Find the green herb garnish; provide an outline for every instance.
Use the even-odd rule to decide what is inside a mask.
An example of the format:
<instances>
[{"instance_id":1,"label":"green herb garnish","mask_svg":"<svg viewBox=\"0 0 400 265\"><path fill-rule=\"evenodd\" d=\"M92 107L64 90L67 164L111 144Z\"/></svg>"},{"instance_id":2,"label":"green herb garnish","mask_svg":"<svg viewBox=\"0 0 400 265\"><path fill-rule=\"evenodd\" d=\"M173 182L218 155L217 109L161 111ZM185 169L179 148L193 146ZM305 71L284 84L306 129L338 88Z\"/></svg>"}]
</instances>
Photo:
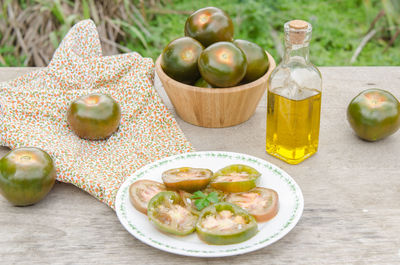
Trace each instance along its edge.
<instances>
[{"instance_id":1,"label":"green herb garnish","mask_svg":"<svg viewBox=\"0 0 400 265\"><path fill-rule=\"evenodd\" d=\"M201 191L197 191L193 193L193 195L189 198L194 199L195 199L194 203L196 207L199 211L208 206L212 203L216 203L219 202L218 194L216 192L212 192L208 194L205 194Z\"/></svg>"}]
</instances>

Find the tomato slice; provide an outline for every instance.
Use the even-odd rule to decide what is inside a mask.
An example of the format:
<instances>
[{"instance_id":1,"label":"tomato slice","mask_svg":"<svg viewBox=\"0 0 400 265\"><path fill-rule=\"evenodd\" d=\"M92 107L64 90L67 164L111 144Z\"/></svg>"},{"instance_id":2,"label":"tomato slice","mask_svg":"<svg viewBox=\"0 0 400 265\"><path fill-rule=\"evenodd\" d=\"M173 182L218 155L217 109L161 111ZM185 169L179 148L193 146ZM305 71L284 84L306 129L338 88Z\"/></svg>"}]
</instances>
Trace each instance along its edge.
<instances>
[{"instance_id":1,"label":"tomato slice","mask_svg":"<svg viewBox=\"0 0 400 265\"><path fill-rule=\"evenodd\" d=\"M190 198L194 194L181 190L179 190L179 194L181 197L185 205L193 214L198 215L200 214L200 212L197 208L194 203L195 200Z\"/></svg>"},{"instance_id":2,"label":"tomato slice","mask_svg":"<svg viewBox=\"0 0 400 265\"><path fill-rule=\"evenodd\" d=\"M279 199L278 194L275 190L259 187L257 187L247 192L237 193L232 193L226 196L225 201L232 203L246 210L259 222L265 222L275 217L278 211L279 207Z\"/></svg>"},{"instance_id":3,"label":"tomato slice","mask_svg":"<svg viewBox=\"0 0 400 265\"><path fill-rule=\"evenodd\" d=\"M209 186L203 190L203 193L207 194L207 195L211 193L212 192L214 192L218 194L218 197L219 201L223 201L225 197L228 194L220 190L215 189Z\"/></svg>"},{"instance_id":4,"label":"tomato slice","mask_svg":"<svg viewBox=\"0 0 400 265\"><path fill-rule=\"evenodd\" d=\"M147 213L151 222L161 231L177 235L187 235L191 233L195 230L195 225L197 221L197 216L191 213L190 209L187 208L180 196L176 192L172 191L163 191L154 196L150 201L148 205L148 209Z\"/></svg>"},{"instance_id":5,"label":"tomato slice","mask_svg":"<svg viewBox=\"0 0 400 265\"><path fill-rule=\"evenodd\" d=\"M168 189L177 190L182 190L192 192L203 189L208 185L210 181L213 174L211 170L207 169L186 167L172 169L165 171L162 175L162 179L165 185Z\"/></svg>"},{"instance_id":6,"label":"tomato slice","mask_svg":"<svg viewBox=\"0 0 400 265\"><path fill-rule=\"evenodd\" d=\"M196 230L200 239L209 244L220 245L232 244L242 242L254 236L258 231L256 220L243 209L233 204L225 202L221 202L209 206L202 210L196 225Z\"/></svg>"},{"instance_id":7,"label":"tomato slice","mask_svg":"<svg viewBox=\"0 0 400 265\"><path fill-rule=\"evenodd\" d=\"M210 184L213 188L221 190L225 192L243 192L248 191L253 188L256 187L258 179L261 174L255 169L249 166L238 164L234 164L221 169L215 173L212 180Z\"/></svg>"},{"instance_id":8,"label":"tomato slice","mask_svg":"<svg viewBox=\"0 0 400 265\"><path fill-rule=\"evenodd\" d=\"M147 214L147 209L148 203L152 198L153 197L160 192L166 190L166 187L161 183L155 181L149 180L139 180L131 184L131 185L129 189L129 195L131 203L137 210L145 214Z\"/></svg>"}]
</instances>

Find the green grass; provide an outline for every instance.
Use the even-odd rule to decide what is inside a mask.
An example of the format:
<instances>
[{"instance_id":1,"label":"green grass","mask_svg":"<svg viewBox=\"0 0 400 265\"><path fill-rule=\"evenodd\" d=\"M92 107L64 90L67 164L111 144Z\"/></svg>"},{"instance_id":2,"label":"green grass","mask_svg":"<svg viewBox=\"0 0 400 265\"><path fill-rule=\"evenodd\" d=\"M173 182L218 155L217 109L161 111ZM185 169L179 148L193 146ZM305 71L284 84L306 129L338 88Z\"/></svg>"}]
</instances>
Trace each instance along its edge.
<instances>
[{"instance_id":1,"label":"green grass","mask_svg":"<svg viewBox=\"0 0 400 265\"><path fill-rule=\"evenodd\" d=\"M373 19L383 7L380 0L243 0L205 0L201 1L183 0L165 0L156 2L155 6L149 6L146 10L147 23L146 28L151 34L148 36L142 33L133 25L128 24L124 21L117 21L127 35L117 40L120 44L147 57L156 59L164 47L172 40L184 35L183 30L187 15L175 14L164 14L156 13L152 15L150 9L164 9L182 11L193 11L206 6L215 6L224 10L232 17L235 27L235 38L245 39L255 42L270 52L276 60L280 62L280 56L277 51L277 44L271 36L271 32L278 33L278 40L283 46L283 23L293 19L301 19L309 21L313 26L313 36L310 49L312 62L319 66L380 65L399 65L400 59L400 36L396 41L393 46L384 52L387 45L389 31L385 32L379 32L364 48L355 63L351 64L350 60L355 50L368 30ZM24 57L15 55L11 46L0 47L0 54L8 65L16 66L24 64ZM59 39L66 33L68 25L62 23L62 13L58 14L60 26L55 36ZM83 9L81 14L77 18L82 19L91 15L88 10ZM134 1L139 7L139 0Z\"/></svg>"},{"instance_id":2,"label":"green grass","mask_svg":"<svg viewBox=\"0 0 400 265\"><path fill-rule=\"evenodd\" d=\"M233 19L235 26L235 38L245 39L255 42L270 52L278 62L280 59L271 36L271 28L279 33L279 40L283 43L283 23L293 19L302 19L311 22L313 26L313 38L310 46L312 63L320 66L335 65L341 66L352 65L399 65L400 61L399 39L394 46L384 53L386 43L376 37L366 45L355 63L350 65L350 60L355 50L366 33L373 18L369 17L361 0L332 0L328 1L310 0L282 0L278 1L270 0L266 1L248 0L221 0L193 1L181 0L174 2L174 10L195 10L207 6L216 6L225 10ZM145 56L156 58L168 42L183 35L183 29L187 15L158 15L150 23L152 35L152 47L148 49L132 44L128 45L131 49L136 50ZM372 12L375 16L380 10L379 2L375 1Z\"/></svg>"}]
</instances>

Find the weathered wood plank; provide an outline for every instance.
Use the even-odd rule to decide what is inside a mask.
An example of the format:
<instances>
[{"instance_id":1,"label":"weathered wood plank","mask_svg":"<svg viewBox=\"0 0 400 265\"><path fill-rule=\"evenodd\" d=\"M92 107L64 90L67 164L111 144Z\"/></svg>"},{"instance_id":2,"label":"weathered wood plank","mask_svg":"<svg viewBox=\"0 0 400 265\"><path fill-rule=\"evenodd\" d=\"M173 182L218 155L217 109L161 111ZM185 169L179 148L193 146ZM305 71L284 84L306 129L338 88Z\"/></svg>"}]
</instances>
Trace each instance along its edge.
<instances>
[{"instance_id":1,"label":"weathered wood plank","mask_svg":"<svg viewBox=\"0 0 400 265\"><path fill-rule=\"evenodd\" d=\"M400 264L400 132L377 143L367 143L356 138L347 123L345 113L348 101L364 88L377 87L387 89L400 99L400 67L321 67L324 83L323 89L320 149L316 155L297 166L288 165L266 154L264 150L265 140L265 98L260 104L255 115L248 122L231 128L209 129L189 125L178 118L178 122L188 138L198 150L226 150L247 153L267 160L284 169L299 183L305 197L305 211L298 225L285 237L273 245L253 253L227 258L205 259L183 257L162 252L141 243L124 230L113 211L105 205L72 185L57 183L49 195L40 203L31 207L19 208L11 206L0 196L0 264L27 263L32 264L55 263L86 264L90 263L177 264L257 264ZM0 81L11 79L33 69L17 68L0 68ZM0 155L5 153L1 148Z\"/></svg>"}]
</instances>

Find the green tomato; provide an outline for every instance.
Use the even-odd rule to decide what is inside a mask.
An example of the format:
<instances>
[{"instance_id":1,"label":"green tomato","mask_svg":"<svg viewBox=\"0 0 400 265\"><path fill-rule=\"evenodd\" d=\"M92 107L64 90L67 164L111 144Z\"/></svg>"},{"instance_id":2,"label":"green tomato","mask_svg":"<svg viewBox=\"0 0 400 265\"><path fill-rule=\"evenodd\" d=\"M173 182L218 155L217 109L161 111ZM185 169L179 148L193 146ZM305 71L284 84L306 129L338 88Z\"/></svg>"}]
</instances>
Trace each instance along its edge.
<instances>
[{"instance_id":1,"label":"green tomato","mask_svg":"<svg viewBox=\"0 0 400 265\"><path fill-rule=\"evenodd\" d=\"M138 180L131 184L129 188L129 195L131 204L139 211L147 215L147 208L148 204L152 197L153 197L158 193L166 190L166 187L161 183L154 181L145 179L143 180Z\"/></svg>"},{"instance_id":2,"label":"green tomato","mask_svg":"<svg viewBox=\"0 0 400 265\"><path fill-rule=\"evenodd\" d=\"M197 40L201 43L206 47L216 42L223 41L232 41L233 36L234 32L234 27L231 18L222 10L218 8L214 7L207 7L198 10L188 17L185 24L185 35L193 38Z\"/></svg>"},{"instance_id":3,"label":"green tomato","mask_svg":"<svg viewBox=\"0 0 400 265\"><path fill-rule=\"evenodd\" d=\"M183 37L172 41L165 47L162 53L161 58L161 66L164 72L173 79L182 83L191 84L195 82L200 76L197 62L200 55L203 50L203 46L199 42L192 38L188 37Z\"/></svg>"},{"instance_id":4,"label":"green tomato","mask_svg":"<svg viewBox=\"0 0 400 265\"><path fill-rule=\"evenodd\" d=\"M147 209L147 214L151 223L157 228L161 231L177 235L187 235L194 232L197 219L197 216L191 213L190 209L187 208L182 199L176 192L170 191L162 191L156 195L149 201Z\"/></svg>"},{"instance_id":5,"label":"green tomato","mask_svg":"<svg viewBox=\"0 0 400 265\"><path fill-rule=\"evenodd\" d=\"M235 45L241 49L244 53L246 57L247 61L247 68L246 73L243 80L245 82L251 82L257 80L267 72L269 65L269 60L267 55L265 51L258 45L250 41L237 39L234 42Z\"/></svg>"},{"instance_id":6,"label":"green tomato","mask_svg":"<svg viewBox=\"0 0 400 265\"><path fill-rule=\"evenodd\" d=\"M358 136L363 139L369 141L376 141L384 138L396 132L400 126L400 106L399 102L392 94L387 91L379 89L368 89L363 91L351 101L347 109L347 118L351 126Z\"/></svg>"},{"instance_id":7,"label":"green tomato","mask_svg":"<svg viewBox=\"0 0 400 265\"><path fill-rule=\"evenodd\" d=\"M206 48L201 54L198 61L198 64L201 75L207 82L216 87L231 87L237 85L242 80L246 73L247 65L245 54L231 42L217 42Z\"/></svg>"},{"instance_id":8,"label":"green tomato","mask_svg":"<svg viewBox=\"0 0 400 265\"><path fill-rule=\"evenodd\" d=\"M51 157L44 151L40 149L31 147L21 147L11 151L0 160L0 193L11 203L17 206L25 206L37 203L45 197L54 185L56 178L56 170Z\"/></svg>"},{"instance_id":9,"label":"green tomato","mask_svg":"<svg viewBox=\"0 0 400 265\"><path fill-rule=\"evenodd\" d=\"M207 195L213 192L217 193L218 199L220 201L224 201L224 197L225 198L227 194L224 192L220 190L212 188L209 184L209 186L203 190L203 193Z\"/></svg>"},{"instance_id":10,"label":"green tomato","mask_svg":"<svg viewBox=\"0 0 400 265\"><path fill-rule=\"evenodd\" d=\"M81 138L91 140L99 140L109 138L118 128L120 123L121 113L119 104L110 96L98 93L94 93L82 97L72 102L68 110L67 117L68 124L74 133Z\"/></svg>"},{"instance_id":11,"label":"green tomato","mask_svg":"<svg viewBox=\"0 0 400 265\"><path fill-rule=\"evenodd\" d=\"M191 192L199 190L206 188L210 181L213 175L212 171L208 169L198 168L184 167L176 168L168 170L162 173L162 179L165 185L168 189L175 190L182 190L186 191Z\"/></svg>"},{"instance_id":12,"label":"green tomato","mask_svg":"<svg viewBox=\"0 0 400 265\"><path fill-rule=\"evenodd\" d=\"M225 202L221 202L209 206L202 210L196 225L196 231L200 239L209 244L218 245L223 245L239 243L247 240L254 236L258 231L256 220L243 209L233 204Z\"/></svg>"},{"instance_id":13,"label":"green tomato","mask_svg":"<svg viewBox=\"0 0 400 265\"><path fill-rule=\"evenodd\" d=\"M243 192L248 191L253 188L256 187L258 179L261 174L255 169L249 166L238 164L234 164L221 169L215 173L210 183L210 187L226 192Z\"/></svg>"},{"instance_id":14,"label":"green tomato","mask_svg":"<svg viewBox=\"0 0 400 265\"><path fill-rule=\"evenodd\" d=\"M200 212L197 208L195 204L195 199L192 199L193 194L191 193L185 192L187 191L180 190L179 193L186 207L195 215L199 215L200 213Z\"/></svg>"},{"instance_id":15,"label":"green tomato","mask_svg":"<svg viewBox=\"0 0 400 265\"><path fill-rule=\"evenodd\" d=\"M257 187L249 191L237 193L230 193L226 196L225 201L232 203L244 209L250 213L255 218L257 222L266 222L275 217L278 212L279 208L279 198L278 193L274 190L266 188L261 187Z\"/></svg>"},{"instance_id":16,"label":"green tomato","mask_svg":"<svg viewBox=\"0 0 400 265\"><path fill-rule=\"evenodd\" d=\"M201 77L202 78L200 78L195 82L194 86L206 88L213 88L213 86L206 81Z\"/></svg>"}]
</instances>

